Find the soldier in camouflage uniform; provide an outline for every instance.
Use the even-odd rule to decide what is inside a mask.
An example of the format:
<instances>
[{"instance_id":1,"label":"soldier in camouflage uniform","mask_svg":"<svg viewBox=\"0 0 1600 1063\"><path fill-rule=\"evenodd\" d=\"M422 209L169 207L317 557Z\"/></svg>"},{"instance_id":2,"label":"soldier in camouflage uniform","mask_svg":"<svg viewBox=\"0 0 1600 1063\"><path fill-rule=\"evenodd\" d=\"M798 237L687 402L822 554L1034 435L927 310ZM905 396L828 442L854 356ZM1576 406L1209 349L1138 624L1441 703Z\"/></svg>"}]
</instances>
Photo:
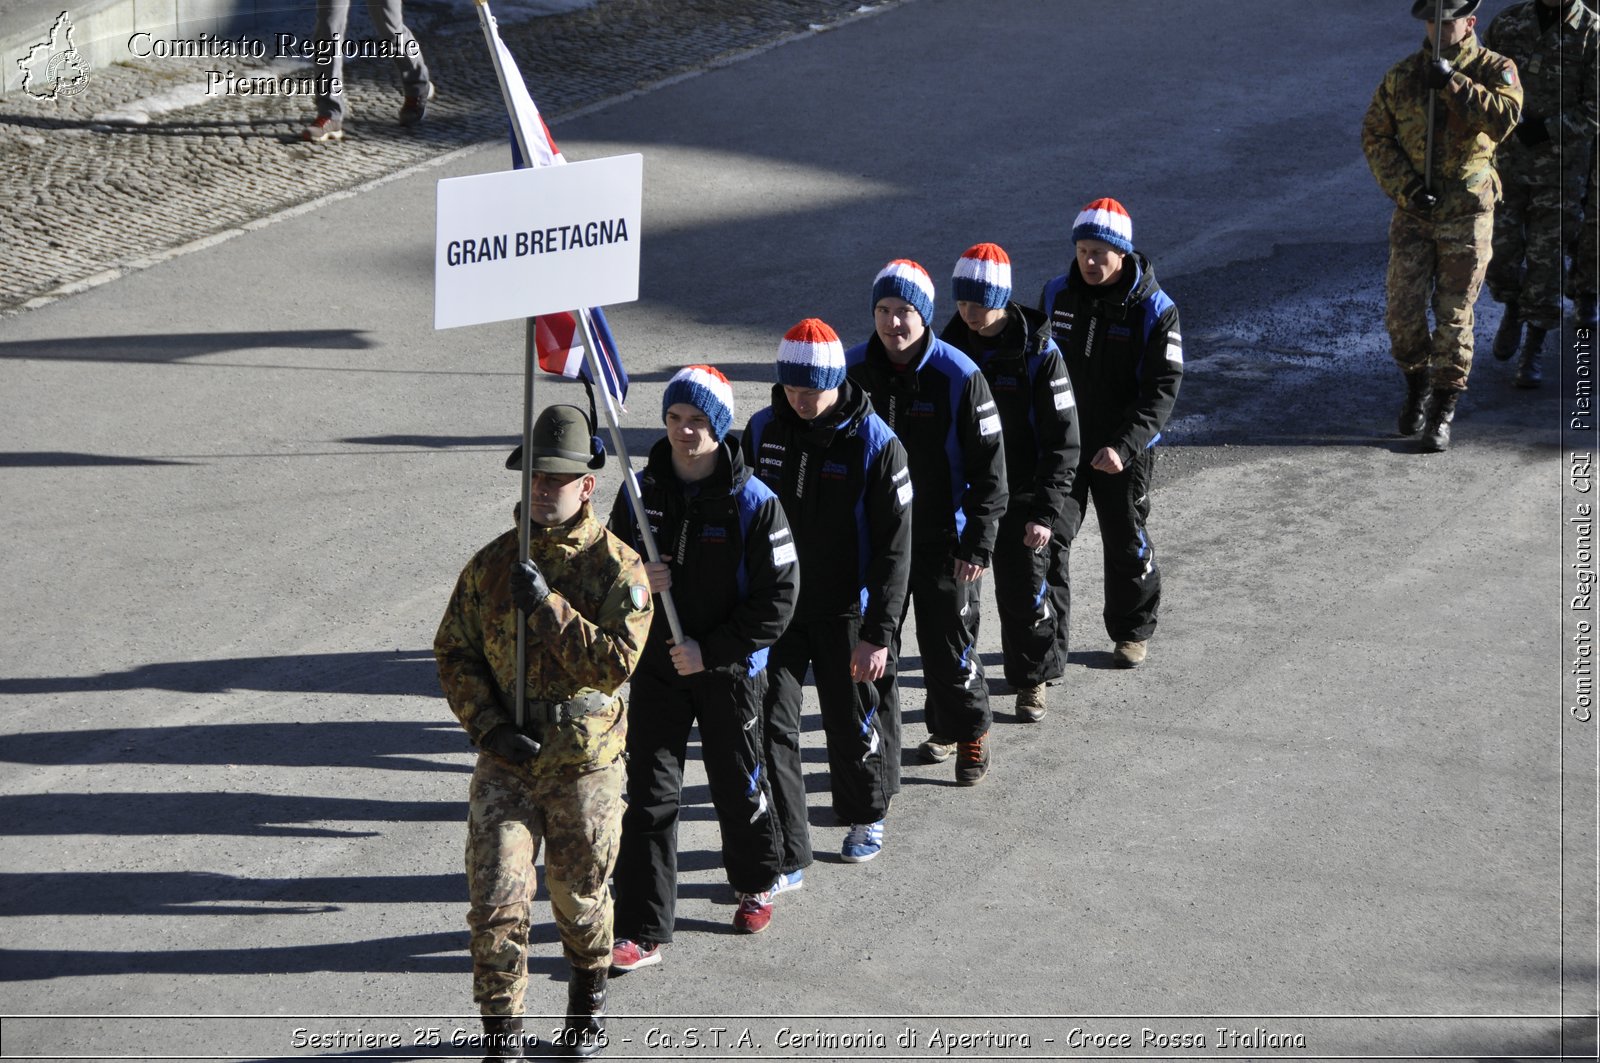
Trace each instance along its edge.
<instances>
[{"instance_id":1,"label":"soldier in camouflage uniform","mask_svg":"<svg viewBox=\"0 0 1600 1063\"><path fill-rule=\"evenodd\" d=\"M1522 92L1514 63L1480 46L1474 33L1477 0L1443 0L1443 22L1429 22L1425 45L1389 70L1377 90L1362 124L1362 143L1366 158L1382 190L1397 204L1390 224L1386 322L1394 359L1406 378L1407 396L1399 418L1399 433L1408 436L1422 431L1421 450L1442 452L1449 444L1451 422L1459 394L1466 389L1473 353L1473 309L1490 255L1493 210L1501 189L1492 165L1495 146L1513 131L1521 110ZM1430 90L1436 92L1431 188L1425 181ZM1432 20L1436 0L1417 0L1411 12L1417 19ZM1442 57L1435 63L1430 42L1438 33ZM1431 299L1436 326L1430 336L1427 313Z\"/></svg>"},{"instance_id":2,"label":"soldier in camouflage uniform","mask_svg":"<svg viewBox=\"0 0 1600 1063\"><path fill-rule=\"evenodd\" d=\"M1515 62L1524 88L1524 109L1512 136L1498 146L1495 165L1505 191L1494 220L1493 255L1486 278L1490 293L1506 307L1492 347L1496 360L1508 360L1522 348L1514 384L1522 388L1537 387L1541 380L1540 359L1547 332L1559 329L1563 314L1562 268L1567 247L1574 237L1597 124L1595 92L1597 39L1600 35L1600 20L1578 0L1525 0L1505 9L1489 25L1484 44Z\"/></svg>"},{"instance_id":3,"label":"soldier in camouflage uniform","mask_svg":"<svg viewBox=\"0 0 1600 1063\"><path fill-rule=\"evenodd\" d=\"M1582 221L1574 244L1572 264L1568 275L1567 294L1574 300L1576 324L1593 330L1600 315L1600 137L1590 148L1590 170L1582 206Z\"/></svg>"},{"instance_id":4,"label":"soldier in camouflage uniform","mask_svg":"<svg viewBox=\"0 0 1600 1063\"><path fill-rule=\"evenodd\" d=\"M646 572L638 555L597 521L590 502L604 454L581 409L555 405L542 412L532 431L529 560L519 561L520 534L514 526L478 552L463 570L436 635L435 651L443 689L452 710L480 750L471 783L466 854L474 998L482 1011L491 1058L520 1058L531 902L535 889L534 863L544 842L547 891L571 972L565 1035L579 1055L594 1054L604 1043L602 1020L612 942L612 905L607 883L615 861L621 828L626 714L618 692L639 662L653 614ZM518 610L527 622L526 717L519 726L514 712ZM506 464L521 469L521 447Z\"/></svg>"}]
</instances>

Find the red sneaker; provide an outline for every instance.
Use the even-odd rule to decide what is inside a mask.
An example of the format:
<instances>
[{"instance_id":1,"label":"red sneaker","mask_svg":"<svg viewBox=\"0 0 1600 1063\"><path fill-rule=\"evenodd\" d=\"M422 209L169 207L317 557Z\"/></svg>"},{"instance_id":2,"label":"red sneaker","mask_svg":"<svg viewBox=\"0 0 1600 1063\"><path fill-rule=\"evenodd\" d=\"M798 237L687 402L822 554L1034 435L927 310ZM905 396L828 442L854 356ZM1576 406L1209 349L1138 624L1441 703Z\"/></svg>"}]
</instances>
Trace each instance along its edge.
<instances>
[{"instance_id":1,"label":"red sneaker","mask_svg":"<svg viewBox=\"0 0 1600 1063\"><path fill-rule=\"evenodd\" d=\"M307 142L316 143L322 143L341 140L343 136L342 124L341 120L330 116L320 116L302 130L301 139Z\"/></svg>"},{"instance_id":2,"label":"red sneaker","mask_svg":"<svg viewBox=\"0 0 1600 1063\"><path fill-rule=\"evenodd\" d=\"M661 962L661 945L642 941L637 942L629 939L619 939L614 942L611 959L611 969L620 972L627 972Z\"/></svg>"},{"instance_id":3,"label":"red sneaker","mask_svg":"<svg viewBox=\"0 0 1600 1063\"><path fill-rule=\"evenodd\" d=\"M773 912L773 892L769 890L758 893L743 893L739 895L740 902L733 918L733 925L736 930L746 933L758 933L767 928L771 921Z\"/></svg>"}]
</instances>

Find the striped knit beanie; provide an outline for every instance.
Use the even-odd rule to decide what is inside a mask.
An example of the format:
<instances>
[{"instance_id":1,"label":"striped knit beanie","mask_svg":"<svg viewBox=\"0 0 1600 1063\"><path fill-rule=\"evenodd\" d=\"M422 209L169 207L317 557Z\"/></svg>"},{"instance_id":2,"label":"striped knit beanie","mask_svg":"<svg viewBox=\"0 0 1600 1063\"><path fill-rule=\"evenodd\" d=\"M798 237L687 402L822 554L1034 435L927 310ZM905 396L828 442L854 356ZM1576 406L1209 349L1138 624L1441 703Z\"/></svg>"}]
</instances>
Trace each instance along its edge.
<instances>
[{"instance_id":1,"label":"striped knit beanie","mask_svg":"<svg viewBox=\"0 0 1600 1063\"><path fill-rule=\"evenodd\" d=\"M705 414L709 420L714 438L719 442L723 440L731 426L734 410L734 399L731 386L723 373L708 365L691 365L680 370L671 378L665 390L662 408L664 420L668 407L681 402L693 406Z\"/></svg>"},{"instance_id":2,"label":"striped knit beanie","mask_svg":"<svg viewBox=\"0 0 1600 1063\"><path fill-rule=\"evenodd\" d=\"M1072 232L1073 243L1083 240L1099 240L1124 253L1132 253L1134 249L1132 221L1125 208L1116 200L1109 198L1101 198L1090 203L1077 215Z\"/></svg>"},{"instance_id":3,"label":"striped knit beanie","mask_svg":"<svg viewBox=\"0 0 1600 1063\"><path fill-rule=\"evenodd\" d=\"M1001 309L1007 306L1011 293L1011 265L1006 252L994 243L981 243L968 249L957 262L953 278L954 297L958 301L972 302L991 309Z\"/></svg>"},{"instance_id":4,"label":"striped knit beanie","mask_svg":"<svg viewBox=\"0 0 1600 1063\"><path fill-rule=\"evenodd\" d=\"M777 377L780 385L821 390L828 390L839 387L845 378L846 370L843 347L836 333L827 323L815 318L806 318L787 331L780 344L777 359Z\"/></svg>"},{"instance_id":5,"label":"striped knit beanie","mask_svg":"<svg viewBox=\"0 0 1600 1063\"><path fill-rule=\"evenodd\" d=\"M871 306L875 310L880 300L886 297L897 297L909 303L920 315L925 325L932 324L935 295L935 289L928 272L919 264L909 259L897 259L888 263L876 276L873 284Z\"/></svg>"}]
</instances>

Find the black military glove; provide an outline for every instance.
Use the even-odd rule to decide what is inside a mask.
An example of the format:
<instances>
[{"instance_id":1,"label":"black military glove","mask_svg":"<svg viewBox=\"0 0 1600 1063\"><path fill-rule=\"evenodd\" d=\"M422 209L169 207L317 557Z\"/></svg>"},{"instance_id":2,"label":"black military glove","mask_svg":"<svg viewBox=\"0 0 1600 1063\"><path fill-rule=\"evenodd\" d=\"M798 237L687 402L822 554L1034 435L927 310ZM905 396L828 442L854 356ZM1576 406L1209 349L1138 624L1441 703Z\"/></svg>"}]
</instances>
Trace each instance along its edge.
<instances>
[{"instance_id":1,"label":"black military glove","mask_svg":"<svg viewBox=\"0 0 1600 1063\"><path fill-rule=\"evenodd\" d=\"M1401 197L1401 205L1416 212L1429 213L1436 206L1438 197L1427 189L1421 180L1415 180L1403 190Z\"/></svg>"},{"instance_id":2,"label":"black military glove","mask_svg":"<svg viewBox=\"0 0 1600 1063\"><path fill-rule=\"evenodd\" d=\"M530 615L551 595L551 590L540 569L530 560L523 560L513 567L510 574L510 592L514 602L524 613Z\"/></svg>"},{"instance_id":3,"label":"black military glove","mask_svg":"<svg viewBox=\"0 0 1600 1063\"><path fill-rule=\"evenodd\" d=\"M1453 70L1452 66L1444 59L1440 58L1429 62L1425 68L1425 78L1427 86L1431 89L1438 90L1444 89L1448 86Z\"/></svg>"},{"instance_id":4,"label":"black military glove","mask_svg":"<svg viewBox=\"0 0 1600 1063\"><path fill-rule=\"evenodd\" d=\"M500 724L488 731L480 741L481 748L516 764L524 763L537 756L541 748L540 744L508 724Z\"/></svg>"},{"instance_id":5,"label":"black military glove","mask_svg":"<svg viewBox=\"0 0 1600 1063\"><path fill-rule=\"evenodd\" d=\"M1526 115L1523 120L1514 128L1514 133L1525 146L1534 147L1547 143L1551 140L1544 118L1537 115Z\"/></svg>"}]
</instances>

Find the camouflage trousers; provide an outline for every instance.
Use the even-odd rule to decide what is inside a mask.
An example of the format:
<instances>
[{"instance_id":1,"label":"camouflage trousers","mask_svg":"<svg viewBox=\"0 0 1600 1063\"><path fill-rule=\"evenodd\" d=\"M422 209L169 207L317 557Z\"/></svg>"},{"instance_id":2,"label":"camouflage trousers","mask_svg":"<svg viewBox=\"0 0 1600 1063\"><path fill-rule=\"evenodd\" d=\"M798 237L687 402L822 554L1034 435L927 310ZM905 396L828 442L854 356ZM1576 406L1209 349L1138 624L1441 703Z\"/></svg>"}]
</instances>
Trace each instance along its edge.
<instances>
[{"instance_id":1,"label":"camouflage trousers","mask_svg":"<svg viewBox=\"0 0 1600 1063\"><path fill-rule=\"evenodd\" d=\"M1503 185L1503 199L1494 212L1491 261L1485 279L1493 298L1502 303L1517 302L1521 319L1546 330L1559 328L1563 317L1563 271L1569 244L1577 235L1584 175L1589 161L1585 154L1579 166L1568 165L1563 173L1559 152L1533 153L1514 141L1502 145L1497 155L1497 166Z\"/></svg>"},{"instance_id":2,"label":"camouflage trousers","mask_svg":"<svg viewBox=\"0 0 1600 1063\"><path fill-rule=\"evenodd\" d=\"M612 945L612 902L607 883L613 869L621 826L624 767L621 758L592 771L536 775L492 754L480 753L470 786L468 836L466 848L474 1000L484 1015L521 1015L524 1010L531 907L536 885L534 864L543 840L547 889L566 958L575 969L601 970L609 965Z\"/></svg>"},{"instance_id":3,"label":"camouflage trousers","mask_svg":"<svg viewBox=\"0 0 1600 1063\"><path fill-rule=\"evenodd\" d=\"M1386 324L1394 360L1404 373L1428 369L1431 386L1439 390L1465 390L1473 356L1474 304L1481 289L1491 247L1492 215L1491 211L1437 221L1402 210L1395 210L1390 226ZM1435 326L1430 334L1428 318L1430 302Z\"/></svg>"},{"instance_id":4,"label":"camouflage trousers","mask_svg":"<svg viewBox=\"0 0 1600 1063\"><path fill-rule=\"evenodd\" d=\"M1600 144L1591 145L1591 162L1582 208L1582 219L1572 253L1572 262L1567 281L1567 294L1574 299L1587 296L1591 297L1600 291Z\"/></svg>"}]
</instances>

